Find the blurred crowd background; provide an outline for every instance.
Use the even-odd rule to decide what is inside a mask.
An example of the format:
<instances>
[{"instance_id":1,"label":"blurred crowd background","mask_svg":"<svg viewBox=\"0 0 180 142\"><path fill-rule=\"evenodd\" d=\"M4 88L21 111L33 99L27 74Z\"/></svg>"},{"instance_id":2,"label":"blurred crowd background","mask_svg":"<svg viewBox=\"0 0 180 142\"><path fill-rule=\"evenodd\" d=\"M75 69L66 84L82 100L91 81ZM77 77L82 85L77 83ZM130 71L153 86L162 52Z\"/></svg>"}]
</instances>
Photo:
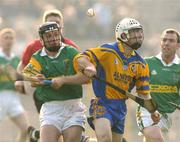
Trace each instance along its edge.
<instances>
[{"instance_id":1,"label":"blurred crowd background","mask_svg":"<svg viewBox=\"0 0 180 142\"><path fill-rule=\"evenodd\" d=\"M154 1L148 0L127 0L129 1L121 0L0 0L0 28L7 27L12 27L17 31L19 55L20 54L27 42L31 40L37 36L37 29L39 24L41 24L43 12L48 9L52 9L56 8L62 11L64 18L65 25L64 31L64 35L76 41L82 49L89 47L90 45L81 45L81 42L88 40L88 41L92 40L96 43L101 43L105 41L110 41L114 40L114 31L115 27L119 20L125 17L132 17L138 19L142 24L144 28L145 34L145 40L144 45L142 49L144 54L152 54L148 52L156 52L159 40L159 36L162 31L166 28L172 27L180 30L180 15L179 17L180 9L180 0L158 0ZM86 12L88 8L94 8L97 15L92 18L87 16ZM94 47L97 44L93 44Z\"/></svg>"},{"instance_id":2,"label":"blurred crowd background","mask_svg":"<svg viewBox=\"0 0 180 142\"><path fill-rule=\"evenodd\" d=\"M64 35L69 38L76 42L76 44L80 46L82 51L90 47L94 47L105 42L110 42L114 41L114 30L116 25L122 18L127 17L131 17L137 19L143 25L145 36L144 42L142 47L139 52L143 56L148 56L157 54L160 50L159 47L160 35L163 30L167 28L174 28L180 31L180 0L158 0L154 1L150 0L0 0L0 29L6 27L10 27L16 30L17 36L17 41L13 50L17 54L21 56L21 54L27 43L33 39L38 37L38 33L37 31L38 27L42 22L42 16L44 11L50 9L59 9L63 13L64 19ZM129 109L128 113L128 117L125 135L129 141L139 142L143 139L136 135L138 131L135 121L135 103L132 103L132 101L128 101ZM4 124L0 124L0 142L9 142L16 133L13 129L17 129L7 120ZM37 115L35 111L31 97L22 96L23 102L28 111L29 115L32 119L32 123L39 125L38 124ZM174 127L171 133L173 139L172 142L177 142L177 135L180 134L180 131L178 131ZM93 17L87 17L86 12L89 8L93 8L97 14ZM85 91L89 99L90 94L87 90L90 87L85 87ZM180 118L176 115L175 119L180 122ZM176 123L176 127L180 127L180 123ZM10 133L7 138L8 132ZM15 134L10 134L13 132Z\"/></svg>"}]
</instances>

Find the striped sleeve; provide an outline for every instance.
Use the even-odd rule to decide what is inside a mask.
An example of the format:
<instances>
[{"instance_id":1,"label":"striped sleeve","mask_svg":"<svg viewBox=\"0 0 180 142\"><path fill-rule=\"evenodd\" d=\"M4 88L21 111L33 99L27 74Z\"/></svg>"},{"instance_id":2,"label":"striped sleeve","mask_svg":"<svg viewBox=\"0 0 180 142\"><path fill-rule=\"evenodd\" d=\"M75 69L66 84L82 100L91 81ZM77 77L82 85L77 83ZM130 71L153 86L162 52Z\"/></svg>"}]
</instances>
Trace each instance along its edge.
<instances>
[{"instance_id":1,"label":"striped sleeve","mask_svg":"<svg viewBox=\"0 0 180 142\"><path fill-rule=\"evenodd\" d=\"M89 49L83 52L78 54L79 55L76 55L73 61L73 65L76 72L78 72L79 68L78 70L78 61L77 60L82 57L84 57L88 58L90 62L96 66L97 63L96 58L97 58L96 54L98 54L99 50L98 48L91 48L93 49ZM99 55L98 58L100 57Z\"/></svg>"},{"instance_id":2,"label":"striped sleeve","mask_svg":"<svg viewBox=\"0 0 180 142\"><path fill-rule=\"evenodd\" d=\"M149 68L147 63L139 65L138 74L136 80L137 80L136 83L136 90L138 94L146 95L150 93L149 80Z\"/></svg>"},{"instance_id":3,"label":"striped sleeve","mask_svg":"<svg viewBox=\"0 0 180 142\"><path fill-rule=\"evenodd\" d=\"M23 73L24 76L29 77L36 76L36 75L41 73L42 68L39 62L33 57L30 59L30 61L26 67L24 68Z\"/></svg>"}]
</instances>

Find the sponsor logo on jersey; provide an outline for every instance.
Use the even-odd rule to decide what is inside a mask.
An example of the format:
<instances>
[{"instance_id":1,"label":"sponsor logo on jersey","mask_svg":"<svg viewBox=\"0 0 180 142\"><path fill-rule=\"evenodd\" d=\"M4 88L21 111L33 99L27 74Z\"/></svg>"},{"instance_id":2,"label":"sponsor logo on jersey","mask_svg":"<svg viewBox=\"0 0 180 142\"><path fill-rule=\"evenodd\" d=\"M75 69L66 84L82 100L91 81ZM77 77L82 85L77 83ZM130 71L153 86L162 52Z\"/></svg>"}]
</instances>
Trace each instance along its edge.
<instances>
[{"instance_id":1,"label":"sponsor logo on jersey","mask_svg":"<svg viewBox=\"0 0 180 142\"><path fill-rule=\"evenodd\" d=\"M161 85L150 85L150 88L151 92L158 93L177 93L178 91L177 87L175 86Z\"/></svg>"},{"instance_id":2,"label":"sponsor logo on jersey","mask_svg":"<svg viewBox=\"0 0 180 142\"><path fill-rule=\"evenodd\" d=\"M113 76L114 80L125 83L126 84L130 83L130 81L131 83L133 78L131 76L124 74L122 74L118 72L114 72Z\"/></svg>"},{"instance_id":3,"label":"sponsor logo on jersey","mask_svg":"<svg viewBox=\"0 0 180 142\"><path fill-rule=\"evenodd\" d=\"M134 74L136 71L136 66L134 65L131 66L131 70Z\"/></svg>"},{"instance_id":4,"label":"sponsor logo on jersey","mask_svg":"<svg viewBox=\"0 0 180 142\"><path fill-rule=\"evenodd\" d=\"M156 70L152 70L151 73L151 75L157 75L157 74Z\"/></svg>"},{"instance_id":5,"label":"sponsor logo on jersey","mask_svg":"<svg viewBox=\"0 0 180 142\"><path fill-rule=\"evenodd\" d=\"M162 68L162 70L167 71L172 71L170 69L166 68Z\"/></svg>"}]
</instances>

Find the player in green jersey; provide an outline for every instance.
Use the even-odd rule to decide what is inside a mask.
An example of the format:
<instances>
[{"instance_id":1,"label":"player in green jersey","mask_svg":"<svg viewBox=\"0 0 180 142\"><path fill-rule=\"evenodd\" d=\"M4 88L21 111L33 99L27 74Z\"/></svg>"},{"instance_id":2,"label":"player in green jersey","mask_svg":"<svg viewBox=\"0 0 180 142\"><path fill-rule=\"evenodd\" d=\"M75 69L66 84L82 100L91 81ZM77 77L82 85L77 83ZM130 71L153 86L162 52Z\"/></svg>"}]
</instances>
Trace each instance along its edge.
<instances>
[{"instance_id":1,"label":"player in green jersey","mask_svg":"<svg viewBox=\"0 0 180 142\"><path fill-rule=\"evenodd\" d=\"M0 42L1 46L0 57L0 121L2 121L4 117L9 116L14 123L20 128L20 132L16 139L16 142L25 142L26 140L29 125L26 117L24 109L20 101L19 94L16 90L15 92L15 87L14 82L13 82L8 74L8 69L15 69L18 64L19 60L19 57L15 56L11 51L14 43L15 37L15 32L13 29L9 28L5 28L0 31Z\"/></svg>"},{"instance_id":2,"label":"player in green jersey","mask_svg":"<svg viewBox=\"0 0 180 142\"><path fill-rule=\"evenodd\" d=\"M31 59L29 63L23 71L24 76L28 78L32 78L32 85L37 87L36 88L35 92L44 103L41 108L40 113L40 142L58 142L59 137L62 135L65 142L79 142L83 130L86 117L85 116L85 106L81 103L82 93L82 86L78 84L88 82L89 78L82 74L76 72L73 61L74 57L79 53L76 49L61 42L61 38L60 34L61 27L57 23L53 22L48 22L41 25L39 29L39 33L43 48L34 54ZM43 79L51 79L56 77L60 75L63 80L61 84L58 85L58 87L54 86L50 86L44 85ZM55 82L57 80L52 80Z\"/></svg>"},{"instance_id":3,"label":"player in green jersey","mask_svg":"<svg viewBox=\"0 0 180 142\"><path fill-rule=\"evenodd\" d=\"M44 12L43 17L43 23L48 22L55 22L59 24L62 28L61 29L61 33L60 33L62 38L61 39L63 43L70 45L77 49L79 49L79 48L72 40L68 39L63 36L62 35L63 30L64 26L63 20L63 16L61 12L61 11L54 9L52 10L48 10ZM24 52L22 56L22 58L19 64L17 69L20 74L23 69L28 63L32 55L37 51L42 48L42 45L39 39L36 39L28 45ZM36 107L38 111L39 114L41 106L43 104L42 100L39 100L39 96L38 95L34 93L33 96L34 102ZM24 82L22 81L16 81L16 87L17 87L19 91L23 92L27 89L24 89ZM92 138L86 136L82 136L82 142L94 142L96 141ZM34 137L34 141L36 140L37 142L37 138L35 137ZM63 141L61 140L59 140L59 142ZM27 85L27 82L26 83Z\"/></svg>"},{"instance_id":4,"label":"player in green jersey","mask_svg":"<svg viewBox=\"0 0 180 142\"><path fill-rule=\"evenodd\" d=\"M137 112L137 122L140 129L144 136L144 142L163 142L167 141L167 133L172 124L171 119L171 114L177 109L168 102L172 102L176 104L180 104L180 97L179 93L180 85L180 59L177 57L176 52L179 47L179 43L180 39L179 34L176 30L172 29L167 29L162 33L160 46L161 48L161 52L156 56L146 58L146 60L149 66L150 72L150 87L152 99L156 102L158 106L158 110L161 114L161 119L157 125L153 125L153 121L151 119L150 115L147 111L147 110L141 107L138 107Z\"/></svg>"}]
</instances>

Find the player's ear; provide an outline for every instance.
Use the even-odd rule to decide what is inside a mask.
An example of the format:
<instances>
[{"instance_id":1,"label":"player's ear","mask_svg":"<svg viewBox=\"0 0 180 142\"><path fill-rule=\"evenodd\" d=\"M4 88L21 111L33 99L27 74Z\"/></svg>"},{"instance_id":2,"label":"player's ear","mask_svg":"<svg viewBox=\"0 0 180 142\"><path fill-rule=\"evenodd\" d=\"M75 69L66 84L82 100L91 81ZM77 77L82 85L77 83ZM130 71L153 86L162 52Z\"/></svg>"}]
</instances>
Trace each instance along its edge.
<instances>
[{"instance_id":1,"label":"player's ear","mask_svg":"<svg viewBox=\"0 0 180 142\"><path fill-rule=\"evenodd\" d=\"M127 37L126 33L123 32L121 35L122 40L123 39L127 39Z\"/></svg>"}]
</instances>

